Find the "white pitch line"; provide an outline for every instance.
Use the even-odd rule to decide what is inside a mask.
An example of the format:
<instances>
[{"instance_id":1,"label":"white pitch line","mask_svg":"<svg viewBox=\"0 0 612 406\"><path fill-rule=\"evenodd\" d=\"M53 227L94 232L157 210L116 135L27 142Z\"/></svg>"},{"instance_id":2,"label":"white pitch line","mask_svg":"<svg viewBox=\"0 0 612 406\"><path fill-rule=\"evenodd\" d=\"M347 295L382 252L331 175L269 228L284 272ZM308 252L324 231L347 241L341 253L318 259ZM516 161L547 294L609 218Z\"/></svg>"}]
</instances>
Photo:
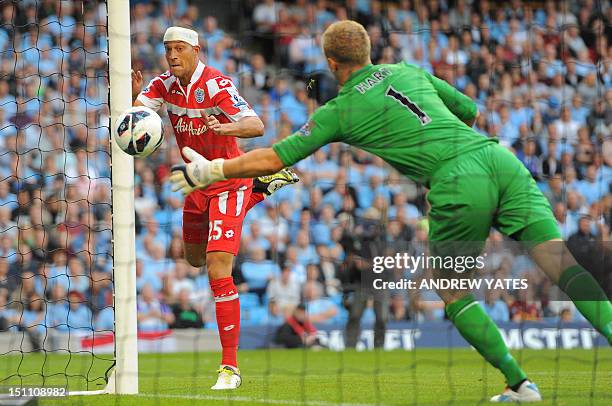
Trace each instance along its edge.
<instances>
[{"instance_id":1,"label":"white pitch line","mask_svg":"<svg viewBox=\"0 0 612 406\"><path fill-rule=\"evenodd\" d=\"M323 406L370 406L375 405L372 403L334 403L325 401L309 400L304 401L306 402L291 400L257 398L242 396L225 396L203 395L191 395L169 394L137 394L127 396L133 396L147 398L187 399L240 402L256 402L281 405L300 405Z\"/></svg>"}]
</instances>

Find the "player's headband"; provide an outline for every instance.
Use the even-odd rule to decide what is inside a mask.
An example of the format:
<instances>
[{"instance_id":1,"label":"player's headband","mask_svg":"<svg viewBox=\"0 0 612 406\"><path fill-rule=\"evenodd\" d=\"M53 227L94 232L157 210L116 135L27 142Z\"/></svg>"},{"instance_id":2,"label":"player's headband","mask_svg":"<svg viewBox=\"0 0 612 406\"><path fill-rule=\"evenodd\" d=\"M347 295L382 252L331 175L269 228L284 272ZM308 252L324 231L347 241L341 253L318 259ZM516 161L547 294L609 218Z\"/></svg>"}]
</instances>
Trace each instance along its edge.
<instances>
[{"instance_id":1,"label":"player's headband","mask_svg":"<svg viewBox=\"0 0 612 406\"><path fill-rule=\"evenodd\" d=\"M187 43L193 46L199 45L198 38L198 34L196 31L186 28L173 26L168 28L165 32L163 39L163 42L176 41L182 41Z\"/></svg>"}]
</instances>

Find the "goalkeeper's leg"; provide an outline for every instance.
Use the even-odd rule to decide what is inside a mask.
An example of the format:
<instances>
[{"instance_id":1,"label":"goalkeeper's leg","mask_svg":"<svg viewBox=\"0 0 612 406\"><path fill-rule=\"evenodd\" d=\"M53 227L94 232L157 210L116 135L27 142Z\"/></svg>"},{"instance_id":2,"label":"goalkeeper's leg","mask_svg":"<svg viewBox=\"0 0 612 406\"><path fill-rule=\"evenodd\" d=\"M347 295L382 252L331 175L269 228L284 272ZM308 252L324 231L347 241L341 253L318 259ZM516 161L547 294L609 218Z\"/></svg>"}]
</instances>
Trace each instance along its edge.
<instances>
[{"instance_id":1,"label":"goalkeeper's leg","mask_svg":"<svg viewBox=\"0 0 612 406\"><path fill-rule=\"evenodd\" d=\"M504 190L498 206L496 221L498 228L505 234L528 245L532 257L543 272L567 294L579 310L612 345L612 305L599 285L590 273L578 264L561 239L559 229L548 202L525 167L507 150L497 147L497 151L493 158L493 166L498 172L496 183Z\"/></svg>"},{"instance_id":2,"label":"goalkeeper's leg","mask_svg":"<svg viewBox=\"0 0 612 406\"><path fill-rule=\"evenodd\" d=\"M587 270L580 266L561 239L554 239L536 245L531 249L530 254L542 271L568 295L582 315L607 339L612 346L612 305L604 292L592 275Z\"/></svg>"},{"instance_id":3,"label":"goalkeeper's leg","mask_svg":"<svg viewBox=\"0 0 612 406\"><path fill-rule=\"evenodd\" d=\"M446 304L446 312L448 317L468 343L472 345L491 365L500 370L505 377L508 386L512 392L518 395L527 390L525 383L529 382L527 376L510 353L504 341L498 328L469 291L441 290L437 292ZM522 401L539 400L539 392L531 390L524 395Z\"/></svg>"}]
</instances>

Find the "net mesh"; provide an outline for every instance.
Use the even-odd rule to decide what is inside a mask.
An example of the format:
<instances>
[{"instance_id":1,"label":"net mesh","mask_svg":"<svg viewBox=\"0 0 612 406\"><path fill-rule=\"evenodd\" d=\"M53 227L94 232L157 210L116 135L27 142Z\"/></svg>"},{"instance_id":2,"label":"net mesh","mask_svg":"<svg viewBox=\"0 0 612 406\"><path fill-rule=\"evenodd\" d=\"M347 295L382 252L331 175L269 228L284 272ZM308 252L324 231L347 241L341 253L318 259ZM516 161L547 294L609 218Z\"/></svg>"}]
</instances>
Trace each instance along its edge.
<instances>
[{"instance_id":1,"label":"net mesh","mask_svg":"<svg viewBox=\"0 0 612 406\"><path fill-rule=\"evenodd\" d=\"M2 386L56 386L76 390L102 389L105 384L105 372L113 364L112 347L109 355L94 354L91 338L95 330L102 336L113 332L111 224L108 112L108 86L105 2L10 2L1 3L0 48L2 52L0 118L1 126L0 147L2 242L0 289L0 319L2 323Z\"/></svg>"}]
</instances>

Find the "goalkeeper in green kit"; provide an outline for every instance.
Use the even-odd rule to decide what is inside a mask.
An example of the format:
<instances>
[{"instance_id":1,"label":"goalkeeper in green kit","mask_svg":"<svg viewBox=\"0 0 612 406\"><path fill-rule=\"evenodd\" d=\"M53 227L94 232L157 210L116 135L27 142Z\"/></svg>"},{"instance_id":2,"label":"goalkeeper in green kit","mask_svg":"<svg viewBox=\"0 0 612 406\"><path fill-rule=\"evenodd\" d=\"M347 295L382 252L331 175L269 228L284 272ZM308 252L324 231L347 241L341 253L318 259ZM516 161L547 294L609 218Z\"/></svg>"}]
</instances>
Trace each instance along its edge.
<instances>
[{"instance_id":1,"label":"goalkeeper in green kit","mask_svg":"<svg viewBox=\"0 0 612 406\"><path fill-rule=\"evenodd\" d=\"M509 151L494 140L476 133L471 127L478 113L474 102L445 82L410 64L372 65L370 59L370 41L364 27L354 21L341 21L330 25L321 38L330 69L341 85L338 96L319 108L299 131L268 148L254 150L234 159L209 161L187 148L182 152L192 162L173 168L171 179L175 189L187 193L227 178L257 177L272 174L303 159L328 143L343 142L379 156L404 175L427 186L430 190L427 197L431 207L429 214L429 239L434 249L439 243L460 241L484 243L492 226L510 237L527 245L535 262L573 301L584 317L612 344L612 305L591 274L579 265L561 241L557 224L547 201L522 163ZM446 313L463 337L492 365L502 372L507 383L506 390L490 399L495 402L540 401L541 396L536 385L532 383L509 352L497 327L469 291L448 290L438 292L446 305Z\"/></svg>"}]
</instances>

